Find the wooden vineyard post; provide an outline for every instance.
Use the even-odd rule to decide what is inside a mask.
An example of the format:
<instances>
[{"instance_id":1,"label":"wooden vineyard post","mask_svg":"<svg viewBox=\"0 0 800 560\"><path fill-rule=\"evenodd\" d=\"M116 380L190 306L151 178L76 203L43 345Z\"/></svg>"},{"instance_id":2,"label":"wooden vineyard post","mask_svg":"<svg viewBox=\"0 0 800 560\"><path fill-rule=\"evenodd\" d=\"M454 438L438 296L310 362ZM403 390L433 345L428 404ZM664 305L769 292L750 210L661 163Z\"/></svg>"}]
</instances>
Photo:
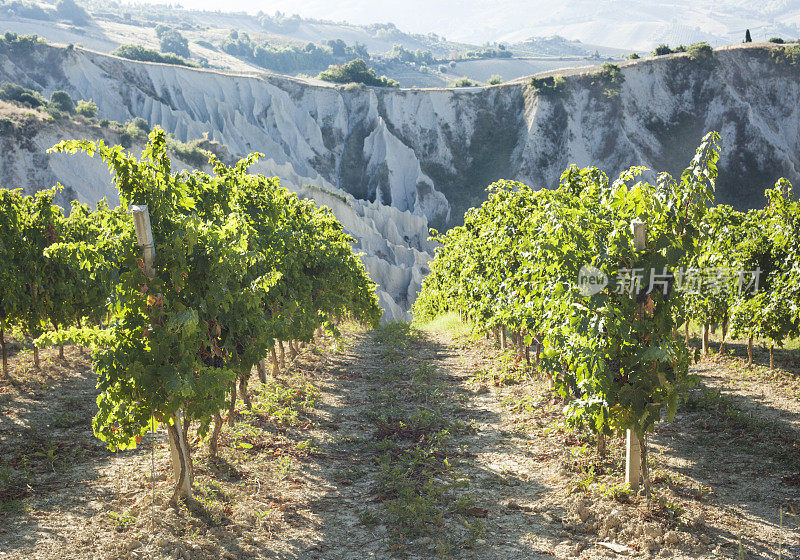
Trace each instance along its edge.
<instances>
[{"instance_id":1,"label":"wooden vineyard post","mask_svg":"<svg viewBox=\"0 0 800 560\"><path fill-rule=\"evenodd\" d=\"M625 481L633 491L638 489L641 472L641 443L636 433L628 429L626 435L626 477Z\"/></svg>"},{"instance_id":2,"label":"wooden vineyard post","mask_svg":"<svg viewBox=\"0 0 800 560\"><path fill-rule=\"evenodd\" d=\"M626 460L625 481L633 491L638 490L641 472L641 443L637 434L628 428L626 435ZM638 220L634 220L631 224L634 240L634 247L637 252L646 250L646 225L642 222ZM639 305L639 312L642 312L642 305Z\"/></svg>"},{"instance_id":3,"label":"wooden vineyard post","mask_svg":"<svg viewBox=\"0 0 800 560\"><path fill-rule=\"evenodd\" d=\"M155 247L152 235L151 224L147 205L139 206L135 205L131 207L131 212L133 216L138 246L142 249L145 275L150 279L154 278L155 274L154 266L155 252Z\"/></svg>"},{"instance_id":4,"label":"wooden vineyard post","mask_svg":"<svg viewBox=\"0 0 800 560\"><path fill-rule=\"evenodd\" d=\"M168 430L173 471L177 483L181 480L181 473L184 469L183 483L181 489L181 494L191 498L191 474L188 460L189 456L184 435L182 414L180 411L174 416L175 430ZM155 275L154 263L155 259L155 248L147 205L132 205L131 210L134 221L137 244L142 250L145 275L151 280ZM179 447L182 453L178 452Z\"/></svg>"},{"instance_id":5,"label":"wooden vineyard post","mask_svg":"<svg viewBox=\"0 0 800 560\"><path fill-rule=\"evenodd\" d=\"M4 377L8 377L8 370L7 351L5 339L5 334L4 329L0 329L0 348L2 352L2 372Z\"/></svg>"}]
</instances>

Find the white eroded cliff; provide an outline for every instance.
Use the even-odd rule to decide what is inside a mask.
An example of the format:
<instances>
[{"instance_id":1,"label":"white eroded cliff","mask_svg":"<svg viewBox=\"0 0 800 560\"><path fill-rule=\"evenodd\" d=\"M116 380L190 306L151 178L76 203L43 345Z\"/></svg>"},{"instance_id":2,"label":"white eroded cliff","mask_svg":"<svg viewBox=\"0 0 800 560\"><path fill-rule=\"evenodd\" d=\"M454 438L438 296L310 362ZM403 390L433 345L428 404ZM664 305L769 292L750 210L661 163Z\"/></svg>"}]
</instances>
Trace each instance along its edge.
<instances>
[{"instance_id":1,"label":"white eroded cliff","mask_svg":"<svg viewBox=\"0 0 800 560\"><path fill-rule=\"evenodd\" d=\"M0 78L33 88L46 96L58 89L97 103L101 116L121 122L139 116L187 141L204 135L225 145L235 157L257 150L266 155L253 170L280 177L282 184L330 206L356 240L367 267L381 287L381 299L390 316L405 319L433 250L427 242L427 222L441 229L460 221L464 211L485 199L484 187L498 178L516 179L538 187L553 187L567 165L596 165L611 175L633 164L678 173L684 167L705 131L721 131L724 145L716 200L742 207L761 204L763 189L780 176L800 180L800 70L791 57L781 57L777 45L745 45L716 50L710 59L691 60L686 54L647 59L624 65L615 80L599 68L568 69L563 84L552 90L534 86L529 79L485 88L410 90L339 86L276 76L225 74L211 71L124 60L84 50L39 45L30 52L0 51ZM20 141L7 138L0 159L0 178L5 185L38 188L59 180L86 201L108 192L108 175L98 162L86 164L42 153L53 142L76 134L55 124Z\"/></svg>"}]
</instances>

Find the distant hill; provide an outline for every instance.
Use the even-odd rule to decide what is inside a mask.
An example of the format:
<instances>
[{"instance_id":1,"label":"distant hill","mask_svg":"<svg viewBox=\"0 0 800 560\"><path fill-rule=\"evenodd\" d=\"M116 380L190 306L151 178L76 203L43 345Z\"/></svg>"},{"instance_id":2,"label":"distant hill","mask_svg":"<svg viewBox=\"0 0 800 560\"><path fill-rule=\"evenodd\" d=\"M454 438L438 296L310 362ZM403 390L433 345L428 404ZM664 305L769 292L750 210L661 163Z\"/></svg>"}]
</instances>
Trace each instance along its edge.
<instances>
[{"instance_id":1,"label":"distant hill","mask_svg":"<svg viewBox=\"0 0 800 560\"><path fill-rule=\"evenodd\" d=\"M532 36L543 37L557 35L591 44L635 50L649 50L659 43L686 44L704 40L716 45L743 41L745 28L750 28L755 40L765 40L772 36L779 35L795 39L800 37L800 3L792 0L753 1L741 0L715 0L711 2L699 2L695 0L577 0L497 0L490 2L443 0L432 2L425 0L390 0L379 2L364 0L342 0L334 3L320 0L276 0L270 3L270 8L311 17L323 17L360 23L390 20L402 29L422 33L433 30L451 40L476 43L495 41L520 42ZM237 6L247 5L247 0L241 0Z\"/></svg>"},{"instance_id":2,"label":"distant hill","mask_svg":"<svg viewBox=\"0 0 800 560\"><path fill-rule=\"evenodd\" d=\"M480 45L450 41L434 33L409 33L390 23L353 24L322 19L310 19L278 12L253 14L211 11L187 10L170 5L126 4L92 2L85 4L89 17L77 21L58 13L54 8L36 4L31 0L0 0L0 32L11 31L20 34L35 34L52 42L75 45L111 54L123 45L134 45L124 52L142 52L142 48L176 54L197 66L244 73L272 73L299 76L315 76L332 64L343 64L357 57L364 58L379 75L385 74L405 87L442 87L463 77L483 82L495 75L507 80L545 70L591 64L597 51L605 57L618 57L627 51L594 46L558 37L529 38L517 44L484 43ZM164 50L164 30L173 36L172 46ZM157 55L150 54L142 60L157 60Z\"/></svg>"}]
</instances>

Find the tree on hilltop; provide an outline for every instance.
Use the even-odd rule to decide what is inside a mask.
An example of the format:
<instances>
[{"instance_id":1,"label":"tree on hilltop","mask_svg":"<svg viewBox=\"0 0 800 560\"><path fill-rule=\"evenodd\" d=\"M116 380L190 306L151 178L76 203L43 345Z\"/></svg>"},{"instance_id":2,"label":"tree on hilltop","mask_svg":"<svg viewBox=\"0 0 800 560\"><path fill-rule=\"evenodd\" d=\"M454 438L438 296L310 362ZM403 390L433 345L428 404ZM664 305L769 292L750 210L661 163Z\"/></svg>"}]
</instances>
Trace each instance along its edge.
<instances>
[{"instance_id":1,"label":"tree on hilltop","mask_svg":"<svg viewBox=\"0 0 800 560\"><path fill-rule=\"evenodd\" d=\"M395 81L384 76L378 77L373 69L368 67L366 63L363 59L356 59L340 66L332 65L326 70L320 73L316 79L337 83L359 83L370 86L387 87L397 87L399 84Z\"/></svg>"},{"instance_id":2,"label":"tree on hilltop","mask_svg":"<svg viewBox=\"0 0 800 560\"><path fill-rule=\"evenodd\" d=\"M86 25L91 19L87 11L73 0L60 0L56 5L56 14L62 19L68 20L77 25Z\"/></svg>"}]
</instances>

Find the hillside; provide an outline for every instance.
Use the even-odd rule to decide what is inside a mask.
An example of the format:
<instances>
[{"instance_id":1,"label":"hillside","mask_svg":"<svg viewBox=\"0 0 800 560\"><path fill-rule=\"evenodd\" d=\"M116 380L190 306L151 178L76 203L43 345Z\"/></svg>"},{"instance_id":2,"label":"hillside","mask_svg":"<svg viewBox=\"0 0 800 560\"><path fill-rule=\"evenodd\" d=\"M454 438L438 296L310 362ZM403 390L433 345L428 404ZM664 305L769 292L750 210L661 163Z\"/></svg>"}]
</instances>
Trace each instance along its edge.
<instances>
[{"instance_id":1,"label":"hillside","mask_svg":"<svg viewBox=\"0 0 800 560\"><path fill-rule=\"evenodd\" d=\"M464 77L485 82L494 74L508 80L543 70L584 65L597 56L619 58L631 51L592 45L557 37L536 37L511 45L472 44L450 41L434 33L408 33L389 23L372 23L361 25L276 13L272 15L193 10L170 5L86 3L86 17L76 22L59 14L49 6L14 0L0 0L0 30L43 37L48 41L65 45L69 44L109 54L124 45L133 45L158 52L177 54L193 65L226 71L282 74L297 76L314 76L333 64L342 64L355 58L364 58L379 74L386 74L405 87L442 87ZM162 44L161 33L167 29L183 44Z\"/></svg>"},{"instance_id":2,"label":"hillside","mask_svg":"<svg viewBox=\"0 0 800 560\"><path fill-rule=\"evenodd\" d=\"M234 157L257 151L267 154L256 170L281 177L283 184L300 191L307 183L340 194L347 202L320 191L338 213L370 258L369 271L383 287L384 308L406 309L414 298L432 248L427 245L425 219L439 229L458 223L465 210L483 201L485 186L499 178L516 179L538 187L553 187L566 166L596 164L611 175L635 163L675 173L683 168L705 131L720 130L724 145L716 200L742 208L761 204L763 188L782 175L798 182L800 113L795 101L800 95L800 68L775 45L761 44L717 49L709 59L693 60L685 53L627 63L616 75L596 67L574 70L557 87L533 86L528 78L492 87L412 90L341 86L277 76L243 75L125 60L78 48L66 49L39 43L28 52L6 45L0 54L0 80L21 84L48 96L55 90L65 90L75 99L92 99L99 108L99 117L122 122L141 116L151 125L159 124L183 142L204 136L225 145ZM4 185L40 188L59 180L85 200L94 200L109 188L106 170L65 172L58 156L44 156L44 149L59 139L79 132L48 124L30 143L11 136L0 158L0 180Z\"/></svg>"},{"instance_id":3,"label":"hillside","mask_svg":"<svg viewBox=\"0 0 800 560\"><path fill-rule=\"evenodd\" d=\"M71 200L92 203L106 197L113 206L119 203L118 192L112 184L108 169L101 160L80 155L45 154L50 147L65 138L84 138L128 146L131 152L141 154L147 135L133 124L121 125L105 120L89 119L61 115L55 119L45 111L28 109L0 100L0 185L11 188L21 187L28 193L60 183L64 187L55 197L56 202L67 209ZM410 320L408 309L419 289L429 261L433 256L433 245L427 240L428 232L427 219L379 203L356 199L348 194L337 190L283 182L303 197L331 208L349 235L355 238L354 247L361 252L361 257L372 279L379 284L378 298L387 319ZM170 148L173 169L178 171L196 166L196 160L207 156L185 148L193 145L179 143ZM225 146L212 142L216 154L229 163L232 159ZM207 150L209 142L203 139L201 146ZM253 166L254 171L264 168L260 163Z\"/></svg>"}]
</instances>

